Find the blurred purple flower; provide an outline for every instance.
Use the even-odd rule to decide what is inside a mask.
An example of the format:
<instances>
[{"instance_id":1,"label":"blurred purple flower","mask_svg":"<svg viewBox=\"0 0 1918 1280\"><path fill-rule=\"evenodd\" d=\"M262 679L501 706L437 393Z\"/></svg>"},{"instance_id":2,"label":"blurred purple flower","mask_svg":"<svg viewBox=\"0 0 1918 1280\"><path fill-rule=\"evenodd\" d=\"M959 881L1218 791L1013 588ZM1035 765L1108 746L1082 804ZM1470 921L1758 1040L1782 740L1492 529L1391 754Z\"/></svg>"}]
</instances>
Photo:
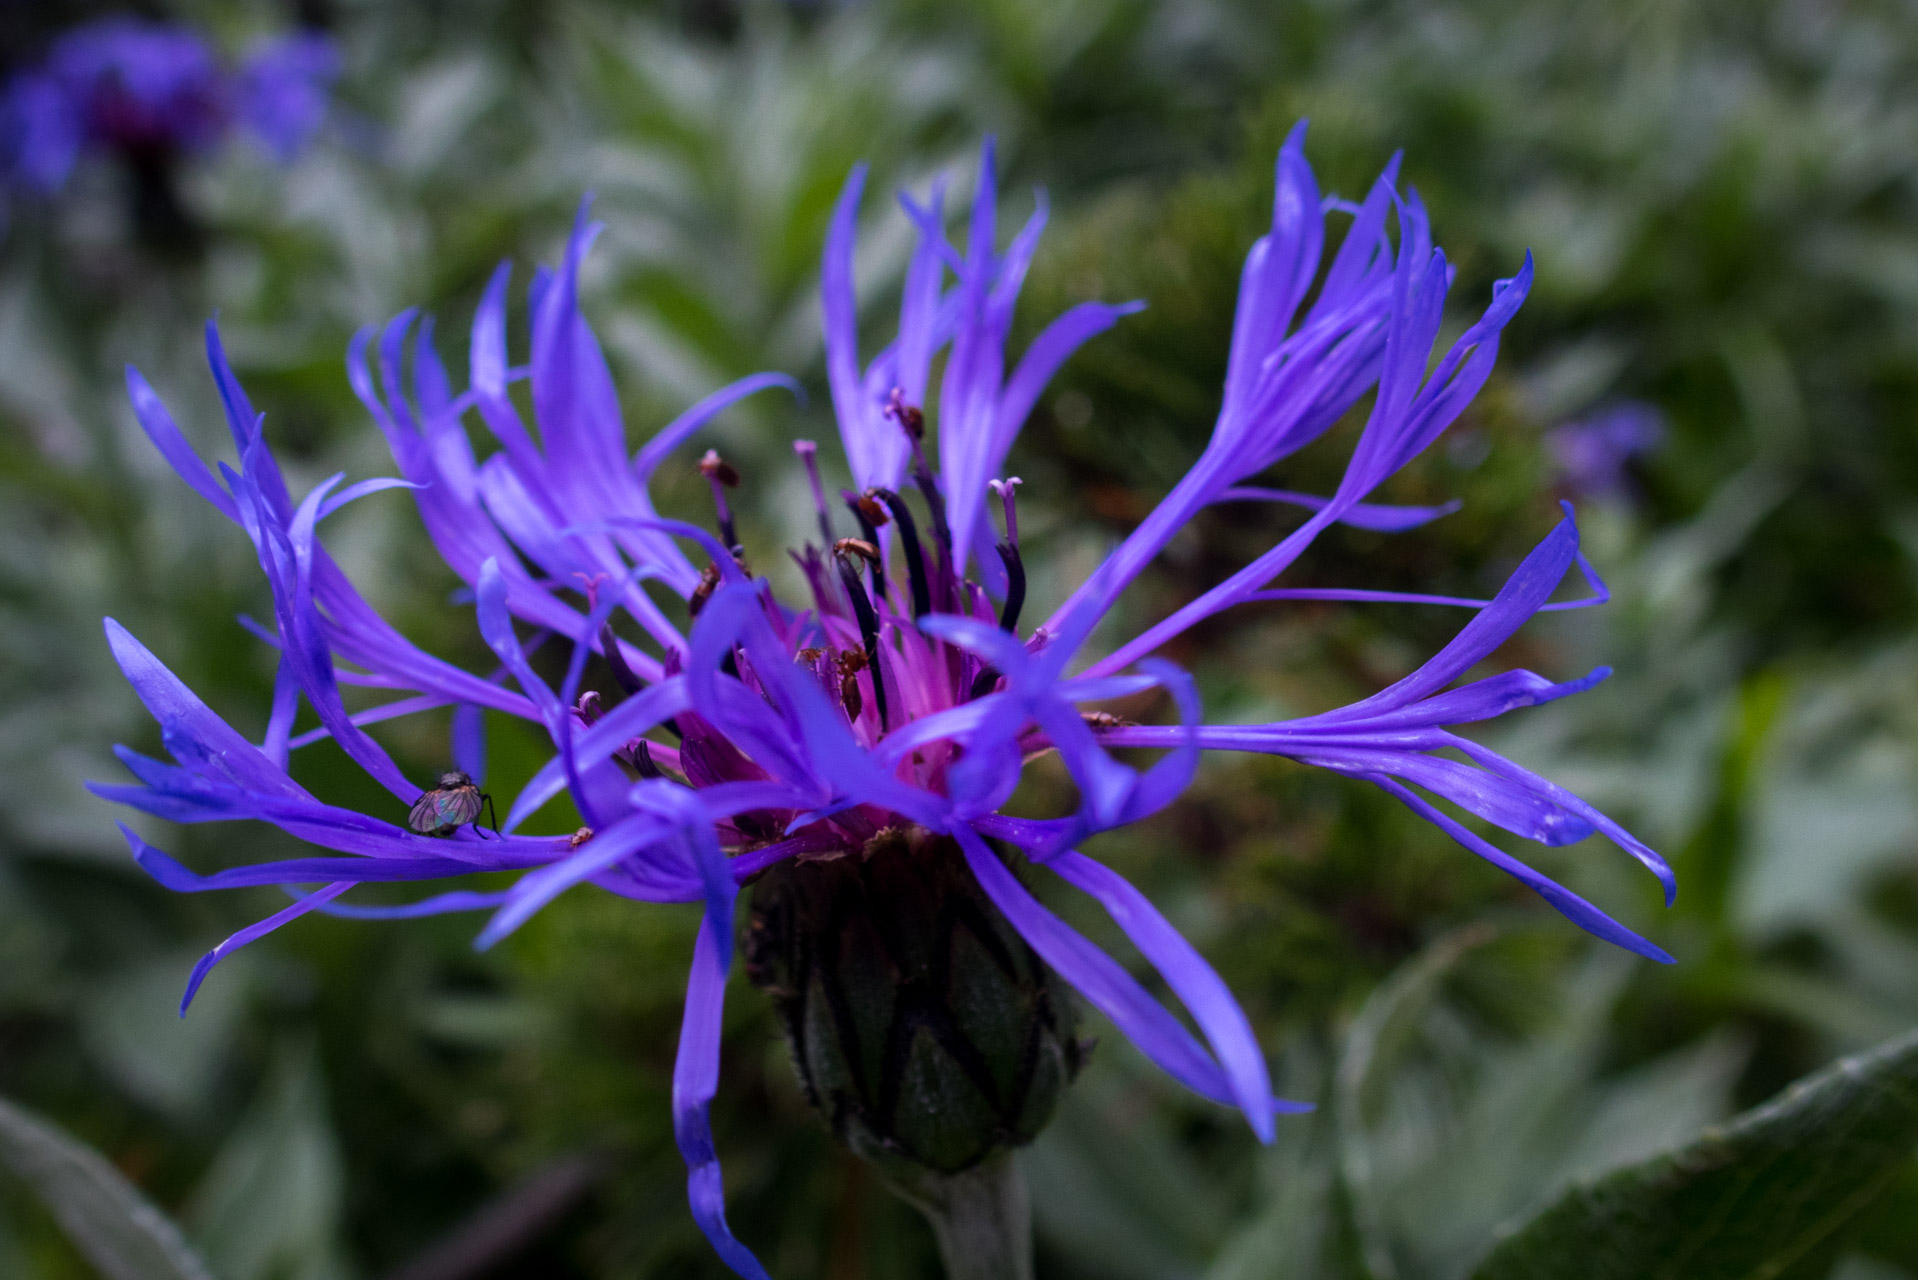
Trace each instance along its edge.
<instances>
[{"instance_id":1,"label":"blurred purple flower","mask_svg":"<svg viewBox=\"0 0 1918 1280\"><path fill-rule=\"evenodd\" d=\"M559 269L534 274L530 365L509 365L505 329L508 264L494 273L473 323L467 390L455 395L425 320L410 311L352 343L349 378L389 443L400 477L339 488L334 476L296 504L210 326L207 345L241 466L216 475L194 454L145 380L128 373L137 417L186 482L249 534L272 591L280 679L260 746L225 725L124 630L107 623L115 655L160 725L172 765L122 751L140 786L93 785L96 793L173 821L264 820L332 853L197 876L127 831L139 865L181 891L264 884L323 886L213 951L193 979L234 948L312 909L380 917L491 909L479 943L494 943L567 888L584 882L636 900L704 903L675 1076L675 1115L695 1216L723 1258L745 1277L766 1273L729 1231L706 1108L713 1094L737 887L780 860L860 854L885 833L920 828L956 842L983 890L1042 958L1165 1070L1200 1094L1238 1108L1264 1141L1281 1111L1252 1027L1216 973L1135 888L1074 845L1163 808L1184 790L1204 748L1286 755L1376 784L1600 937L1662 962L1666 953L1492 844L1428 796L1523 838L1560 846L1601 830L1673 888L1663 859L1587 804L1448 727L1582 691L1606 673L1562 683L1517 670L1453 686L1543 607L1560 582L1583 558L1568 514L1489 601L1269 586L1333 522L1406 529L1451 509L1381 507L1365 500L1455 420L1490 374L1500 334L1529 290L1531 262L1494 287L1490 305L1431 367L1451 273L1416 194L1396 189L1396 159L1357 206L1320 197L1298 127L1279 154L1272 226L1246 259L1221 414L1203 456L1145 521L1040 626L1027 628L1014 479L998 479L1010 447L1050 377L1078 346L1136 307L1084 302L1051 321L1008 371L1005 347L1019 290L1045 221L1044 204L1001 250L991 144L983 151L963 251L946 240L942 185L903 206L918 228L895 339L862 367L857 345L852 245L865 170L854 170L833 213L822 278L828 381L854 488L830 502L809 441L794 444L812 483L820 541L796 554L811 600L788 606L748 569L725 493L739 477L709 453L718 533L657 517L649 479L700 428L741 397L791 380L763 373L713 393L628 455L623 418L601 350L577 302L579 266L598 228L580 218ZM1241 603L1324 597L1460 604L1476 611L1454 640L1409 676L1360 703L1297 720L1234 726L1203 724L1193 680L1152 653L1201 620ZM556 753L512 802L502 838L470 829L439 840L316 800L287 776L290 748L329 735L393 796L396 816L422 794L362 725L451 705L455 764L478 777L478 708L541 724ZM479 631L502 665L477 677L422 652L371 610L315 536L319 522L351 500L404 485L449 567L474 590ZM1071 668L1123 591L1200 509L1220 501L1283 501L1311 510L1303 525L1253 562L1114 652ZM1039 903L987 842L1010 844L1104 906L1191 1014L1198 1038L1118 963ZM1323 433L1377 389L1340 486L1327 498L1241 485ZM1080 792L1071 816L1039 821L1002 814L1028 759L1057 750ZM482 870L524 873L504 890L444 892L404 907L351 906L335 900L361 882L436 880ZM1081 706L1158 687L1170 694L1177 724L1134 727ZM522 823L565 791L588 826L572 835L519 836ZM528 663L531 645L551 636L571 647L558 689ZM601 654L625 696L611 706L579 686L591 653ZM342 682L395 690L396 700L350 716L339 697ZM690 603L684 631L644 588L649 581ZM1326 263L1325 212L1351 216L1343 243ZM481 461L465 424L475 414L498 446ZM1114 758L1116 747L1165 749L1143 770ZM508 391L528 379L538 442ZM292 734L302 698L321 727ZM645 642L618 637L613 615L623 612ZM929 396L933 357L947 353L935 404Z\"/></svg>"},{"instance_id":2,"label":"blurred purple flower","mask_svg":"<svg viewBox=\"0 0 1918 1280\"><path fill-rule=\"evenodd\" d=\"M318 132L329 110L332 85L341 72L341 56L333 40L313 31L299 31L266 41L254 51L237 74L237 97L239 113L270 155L281 164L290 164Z\"/></svg>"},{"instance_id":3,"label":"blurred purple flower","mask_svg":"<svg viewBox=\"0 0 1918 1280\"><path fill-rule=\"evenodd\" d=\"M1565 485L1572 493L1598 499L1616 500L1627 496L1632 488L1625 468L1629 461L1652 451L1664 441L1666 430L1664 415L1653 405L1640 401L1624 401L1601 409L1584 418L1557 426L1546 435L1547 445Z\"/></svg>"},{"instance_id":4,"label":"blurred purple flower","mask_svg":"<svg viewBox=\"0 0 1918 1280\"><path fill-rule=\"evenodd\" d=\"M130 156L157 156L207 151L236 124L251 130L281 162L290 160L318 127L326 111L330 85L338 71L338 54L327 36L303 32L271 41L238 73L226 69L205 37L190 26L117 16L74 28L58 38L40 64L16 74L7 86L0 113L8 170L20 183L47 194L60 189L83 153L94 149Z\"/></svg>"}]
</instances>

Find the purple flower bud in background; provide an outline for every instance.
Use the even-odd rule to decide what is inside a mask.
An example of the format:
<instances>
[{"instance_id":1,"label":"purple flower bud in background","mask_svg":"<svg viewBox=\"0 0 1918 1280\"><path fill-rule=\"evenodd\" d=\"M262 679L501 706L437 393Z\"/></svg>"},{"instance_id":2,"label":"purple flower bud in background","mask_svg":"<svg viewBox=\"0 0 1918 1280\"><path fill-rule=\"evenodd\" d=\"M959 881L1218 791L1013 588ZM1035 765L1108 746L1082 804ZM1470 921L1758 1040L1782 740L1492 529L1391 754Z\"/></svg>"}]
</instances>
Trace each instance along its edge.
<instances>
[{"instance_id":1,"label":"purple flower bud in background","mask_svg":"<svg viewBox=\"0 0 1918 1280\"><path fill-rule=\"evenodd\" d=\"M1667 422L1658 407L1642 401L1624 401L1600 409L1583 418L1560 425L1547 433L1546 444L1564 484L1575 495L1615 501L1629 497L1633 486L1625 468L1632 459L1648 454L1664 442Z\"/></svg>"},{"instance_id":2,"label":"purple flower bud in background","mask_svg":"<svg viewBox=\"0 0 1918 1280\"><path fill-rule=\"evenodd\" d=\"M236 76L237 114L277 163L290 164L318 132L329 110L332 85L340 74L341 58L336 43L326 36L309 30L276 37L260 45L248 58Z\"/></svg>"},{"instance_id":3,"label":"purple flower bud in background","mask_svg":"<svg viewBox=\"0 0 1918 1280\"><path fill-rule=\"evenodd\" d=\"M794 552L806 591L782 601L737 538L729 493L765 483L709 457L716 533L656 515L648 486L700 429L736 400L791 380L761 373L709 395L631 452L610 372L577 298L580 265L598 229L581 215L559 267L532 277L530 359L510 364L505 323L509 266L495 272L473 322L467 390L457 393L434 348L432 322L409 311L351 344L348 377L390 446L399 478L322 483L297 503L210 326L207 346L240 466L208 468L137 372L128 383L141 425L188 485L247 533L271 589L280 678L259 745L230 728L117 623L106 624L115 656L161 728L170 763L121 750L139 785L90 784L97 794L174 822L264 820L328 852L199 876L127 830L137 863L172 889L286 885L294 904L214 948L191 982L236 948L310 911L388 918L487 909L487 946L581 883L634 900L702 905L674 1079L675 1124L695 1217L727 1264L747 1278L767 1274L729 1227L707 1109L717 1087L721 1016L739 890L752 892L747 967L780 1006L805 1083L853 1143L949 1172L1032 1136L1078 1063L1068 986L1177 1081L1241 1114L1264 1142L1293 1105L1275 1097L1254 1029L1215 970L1133 885L1076 847L1089 836L1148 817L1179 797L1207 749L1284 755L1374 784L1597 936L1658 961L1665 952L1493 843L1451 810L1548 847L1603 833L1674 889L1665 861L1586 802L1452 729L1588 689L1607 673L1558 682L1522 669L1459 683L1537 612L1603 600L1568 510L1491 600L1272 586L1332 523L1406 531L1452 509L1381 506L1370 496L1455 422L1491 373L1500 335L1531 287L1529 257L1434 364L1452 272L1394 161L1358 205L1321 197L1299 125L1280 152L1271 227L1246 258L1219 420L1203 455L1138 527L1035 627L1007 456L1028 415L1062 362L1139 305L1082 302L1044 326L1015 362L1005 355L1017 297L1047 217L1044 203L1002 249L991 143L984 147L964 237L948 241L942 188L900 202L917 228L894 339L861 363L852 260L864 167L845 184L829 230L821 281L828 383L852 486L830 501L813 444L796 440L821 541ZM1243 725L1204 724L1195 682L1154 652L1201 621L1242 605L1322 598L1416 602L1471 610L1457 637L1409 675L1358 703L1299 719ZM317 537L318 525L350 501L405 487L449 568L472 588L479 632L501 665L489 678L419 650L371 609ZM499 836L466 825L432 837L398 821L424 793L362 726L450 706L523 718L550 737L554 756L513 799ZM1271 500L1309 509L1304 524L1231 576L1107 654L1085 650L1126 589L1204 507ZM1118 962L1039 901L1029 879L1085 894L1109 914L1188 1012L1196 1035ZM1246 484L1371 398L1337 491L1321 497ZM393 796L384 816L330 806L289 776L291 751L327 736ZM1078 788L1076 808L1060 818L1005 813L1028 761L1055 752ZM341 902L358 884L441 880L483 871L518 873L507 889L454 889L396 907ZM1157 690L1174 723L1130 724L1092 706ZM526 836L519 829L564 793L586 826ZM571 649L557 689L527 661L531 646L551 636ZM479 758L476 711L455 714L453 759ZM343 683L395 691L393 701L349 715ZM595 654L618 690L581 702L582 679ZM1548 604L1575 565L1596 595ZM1159 748L1144 768L1121 762L1114 748ZM509 390L527 380L537 435ZM1327 214L1350 220L1328 256ZM293 733L302 701L320 723ZM912 1098L958 1100L909 1114Z\"/></svg>"},{"instance_id":4,"label":"purple flower bud in background","mask_svg":"<svg viewBox=\"0 0 1918 1280\"><path fill-rule=\"evenodd\" d=\"M333 42L324 35L304 31L270 40L237 73L226 66L203 34L186 25L115 16L77 27L58 37L39 64L16 74L7 86L1 110L6 167L16 182L47 194L62 188L77 161L89 151L113 152L130 161L150 163L211 149L238 123L250 129L277 160L287 163L310 140L324 118L339 61Z\"/></svg>"},{"instance_id":5,"label":"purple flower bud in background","mask_svg":"<svg viewBox=\"0 0 1918 1280\"><path fill-rule=\"evenodd\" d=\"M86 138L86 121L59 80L42 69L17 73L8 85L0 109L0 141L7 170L16 181L36 191L49 194L64 185Z\"/></svg>"}]
</instances>

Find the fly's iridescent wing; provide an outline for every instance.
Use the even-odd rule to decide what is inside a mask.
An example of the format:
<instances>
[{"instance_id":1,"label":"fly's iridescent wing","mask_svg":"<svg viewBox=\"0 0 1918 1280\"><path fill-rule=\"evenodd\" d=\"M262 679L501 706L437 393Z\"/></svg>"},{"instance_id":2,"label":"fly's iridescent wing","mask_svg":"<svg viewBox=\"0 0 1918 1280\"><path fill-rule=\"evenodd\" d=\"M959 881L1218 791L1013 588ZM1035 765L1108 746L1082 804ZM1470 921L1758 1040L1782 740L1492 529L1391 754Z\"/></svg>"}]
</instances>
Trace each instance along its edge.
<instances>
[{"instance_id":1,"label":"fly's iridescent wing","mask_svg":"<svg viewBox=\"0 0 1918 1280\"><path fill-rule=\"evenodd\" d=\"M422 795L409 812L408 823L413 830L426 834L449 832L478 819L482 808L482 800L478 787L468 785L430 790Z\"/></svg>"}]
</instances>

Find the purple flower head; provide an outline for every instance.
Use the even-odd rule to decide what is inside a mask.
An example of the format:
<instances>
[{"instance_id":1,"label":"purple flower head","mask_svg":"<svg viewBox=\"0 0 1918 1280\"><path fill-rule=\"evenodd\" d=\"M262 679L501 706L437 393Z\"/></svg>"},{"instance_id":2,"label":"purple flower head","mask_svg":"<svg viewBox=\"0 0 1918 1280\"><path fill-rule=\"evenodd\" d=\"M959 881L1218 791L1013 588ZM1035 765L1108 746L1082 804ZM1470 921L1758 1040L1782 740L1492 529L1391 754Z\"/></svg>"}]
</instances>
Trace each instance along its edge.
<instances>
[{"instance_id":1,"label":"purple flower head","mask_svg":"<svg viewBox=\"0 0 1918 1280\"><path fill-rule=\"evenodd\" d=\"M1657 448L1664 440L1666 429L1664 416L1655 406L1639 401L1625 401L1608 406L1582 419L1563 424L1547 433L1547 446L1566 486L1575 494L1614 501L1627 495L1632 487L1625 469L1628 462Z\"/></svg>"},{"instance_id":2,"label":"purple flower head","mask_svg":"<svg viewBox=\"0 0 1918 1280\"><path fill-rule=\"evenodd\" d=\"M116 16L77 27L58 38L40 64L15 75L6 90L3 110L7 165L19 181L45 193L60 189L83 152L95 149L146 157L203 152L219 142L236 120L256 132L277 159L290 160L323 120L338 58L329 38L307 32L268 42L240 73L230 72L202 34L188 26Z\"/></svg>"},{"instance_id":3,"label":"purple flower head","mask_svg":"<svg viewBox=\"0 0 1918 1280\"><path fill-rule=\"evenodd\" d=\"M211 328L208 347L240 465L209 470L137 372L128 381L139 421L186 482L249 535L271 589L280 679L259 746L220 721L129 635L108 623L116 656L159 723L172 764L122 753L140 783L95 792L173 821L266 820L329 852L200 877L128 833L139 864L174 889L293 885L294 904L215 949L202 966L308 910L375 916L486 909L483 946L579 883L638 900L702 906L675 1078L675 1120L696 1219L741 1276L766 1274L727 1226L707 1108L716 1086L720 1015L739 885L781 862L862 855L904 830L951 842L989 900L1046 963L1168 1073L1201 1095L1239 1109L1264 1141L1280 1111L1253 1028L1215 971L1132 885L1074 847L1089 835L1147 817L1181 794L1205 749L1282 754L1375 784L1599 936L1659 961L1666 953L1492 843L1453 811L1549 846L1603 833L1673 886L1661 858L1583 801L1450 729L1580 691L1605 673L1561 683L1521 670L1459 683L1534 614L1547 603L1575 564L1602 597L1568 513L1490 601L1272 586L1329 524L1408 529L1450 509L1382 507L1369 496L1454 421L1489 375L1499 336L1530 288L1529 259L1433 363L1451 273L1416 194L1397 189L1395 160L1358 205L1322 197L1304 157L1302 124L1280 152L1272 225L1246 258L1222 412L1202 458L1112 555L1038 626L1031 625L1008 450L1046 382L1077 347L1134 308L1086 302L1057 318L1010 364L1005 339L1045 210L1002 247L989 144L959 245L948 241L941 192L901 202L918 229L895 340L861 364L851 264L863 169L852 173L833 216L822 276L828 377L853 489L829 496L811 441L794 442L812 485L819 541L796 552L806 596L781 601L740 541L725 495L741 478L714 453L700 464L716 497L713 529L660 519L647 492L661 466L693 466L682 445L730 404L790 379L759 374L711 394L630 453L608 366L578 303L579 266L597 231L582 212L558 269L534 274L529 363L510 363L505 318L509 266L498 268L473 319L466 390L457 393L435 350L432 321L408 312L351 344L348 377L389 444L399 476L340 488L337 476L295 502ZM1357 704L1302 719L1253 725L1207 725L1191 678L1152 654L1200 620L1238 604L1324 597L1444 603L1473 611L1456 638L1410 675ZM420 650L375 614L324 549L317 526L349 501L404 486L447 564L470 588L496 671L471 674ZM453 707L453 761L478 779L482 711L530 719L552 739L553 757L509 804L502 837L468 827L436 840L397 822L423 791L363 729L371 721ZM1299 530L1143 634L1081 664L1080 651L1121 594L1201 507L1224 501L1285 501L1311 511ZM1119 963L1041 904L990 843L1011 847L1104 907L1185 1007L1197 1036ZM328 735L393 794L391 820L329 807L287 776L291 750ZM1327 431L1369 395L1372 403L1336 493L1313 497L1244 483ZM1003 812L1027 760L1055 750L1079 789L1072 814L1036 820ZM483 869L521 872L511 888L443 891L405 906L355 906L339 899L360 882L438 880ZM1156 688L1168 694L1176 724L1129 726L1087 705ZM587 826L571 834L519 835L547 802L566 792ZM570 655L557 688L528 661L533 647L552 641ZM347 682L393 691L391 702L349 715L339 693ZM620 689L617 702L580 686L595 653ZM1120 762L1112 748L1162 748L1144 769ZM1350 220L1336 253L1326 247L1327 214ZM508 391L530 381L531 425ZM293 734L302 701L319 726Z\"/></svg>"},{"instance_id":4,"label":"purple flower head","mask_svg":"<svg viewBox=\"0 0 1918 1280\"><path fill-rule=\"evenodd\" d=\"M341 57L335 42L318 32L302 31L273 38L258 46L236 75L237 112L269 154L280 164L290 164L311 140L324 122L329 108L332 85L341 72Z\"/></svg>"}]
</instances>

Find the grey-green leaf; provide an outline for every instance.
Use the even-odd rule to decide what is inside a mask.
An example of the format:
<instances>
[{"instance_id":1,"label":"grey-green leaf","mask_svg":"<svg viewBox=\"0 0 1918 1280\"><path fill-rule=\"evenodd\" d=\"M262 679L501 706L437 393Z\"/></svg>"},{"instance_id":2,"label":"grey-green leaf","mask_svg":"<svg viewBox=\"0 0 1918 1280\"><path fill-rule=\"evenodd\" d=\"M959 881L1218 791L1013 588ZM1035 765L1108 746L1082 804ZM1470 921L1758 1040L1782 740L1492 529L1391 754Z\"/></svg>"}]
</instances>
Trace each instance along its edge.
<instances>
[{"instance_id":1,"label":"grey-green leaf","mask_svg":"<svg viewBox=\"0 0 1918 1280\"><path fill-rule=\"evenodd\" d=\"M185 1242L177 1228L98 1153L48 1121L0 1099L0 1164L27 1183L52 1212L72 1242L107 1280L212 1280L212 1273Z\"/></svg>"},{"instance_id":2,"label":"grey-green leaf","mask_svg":"<svg viewBox=\"0 0 1918 1280\"><path fill-rule=\"evenodd\" d=\"M1501 1242L1474 1273L1474 1280L1767 1280L1806 1274L1792 1269L1820 1257L1837 1231L1894 1179L1918 1149L1918 1031L1801 1080L1772 1101L1704 1134L1691 1144L1591 1183L1576 1185Z\"/></svg>"}]
</instances>

